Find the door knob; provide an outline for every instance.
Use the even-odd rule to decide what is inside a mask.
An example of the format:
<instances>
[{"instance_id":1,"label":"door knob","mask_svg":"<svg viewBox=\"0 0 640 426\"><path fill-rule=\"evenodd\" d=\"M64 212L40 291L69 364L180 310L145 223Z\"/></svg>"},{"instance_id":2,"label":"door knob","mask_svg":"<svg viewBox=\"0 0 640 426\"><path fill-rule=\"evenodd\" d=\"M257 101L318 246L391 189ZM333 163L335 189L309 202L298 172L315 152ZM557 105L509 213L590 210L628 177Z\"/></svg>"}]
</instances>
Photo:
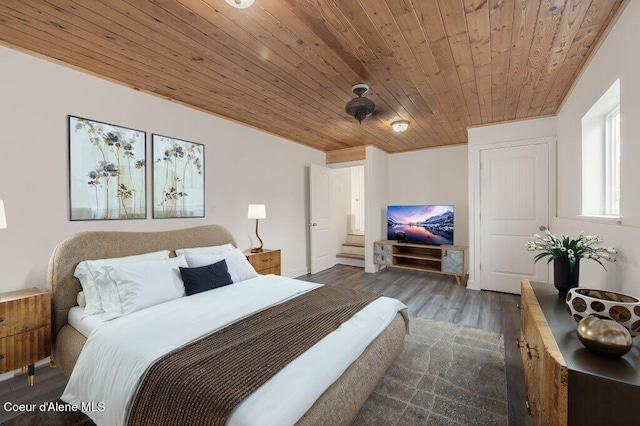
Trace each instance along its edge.
<instances>
[{"instance_id":1,"label":"door knob","mask_svg":"<svg viewBox=\"0 0 640 426\"><path fill-rule=\"evenodd\" d=\"M540 231L546 231L547 229L547 227L543 225L542 224L539 228Z\"/></svg>"},{"instance_id":2,"label":"door knob","mask_svg":"<svg viewBox=\"0 0 640 426\"><path fill-rule=\"evenodd\" d=\"M317 223L312 223L311 226L317 226Z\"/></svg>"}]
</instances>

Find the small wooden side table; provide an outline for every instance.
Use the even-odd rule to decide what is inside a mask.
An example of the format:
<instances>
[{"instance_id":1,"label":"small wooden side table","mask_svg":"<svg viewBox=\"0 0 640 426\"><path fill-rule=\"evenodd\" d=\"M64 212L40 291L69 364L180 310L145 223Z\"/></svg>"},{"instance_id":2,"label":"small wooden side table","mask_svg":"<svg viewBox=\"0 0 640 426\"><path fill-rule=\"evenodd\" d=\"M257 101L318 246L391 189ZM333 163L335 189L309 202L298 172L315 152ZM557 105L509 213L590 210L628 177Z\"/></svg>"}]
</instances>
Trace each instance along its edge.
<instances>
[{"instance_id":1,"label":"small wooden side table","mask_svg":"<svg viewBox=\"0 0 640 426\"><path fill-rule=\"evenodd\" d=\"M10 292L0 293L0 374L21 368L23 375L28 369L28 386L34 386L34 363L45 358L51 354L51 302L49 293L35 288Z\"/></svg>"},{"instance_id":2,"label":"small wooden side table","mask_svg":"<svg viewBox=\"0 0 640 426\"><path fill-rule=\"evenodd\" d=\"M249 249L243 252L252 266L253 266L257 273L263 275L270 274L281 275L281 249L265 249L261 252L257 253L252 253Z\"/></svg>"}]
</instances>

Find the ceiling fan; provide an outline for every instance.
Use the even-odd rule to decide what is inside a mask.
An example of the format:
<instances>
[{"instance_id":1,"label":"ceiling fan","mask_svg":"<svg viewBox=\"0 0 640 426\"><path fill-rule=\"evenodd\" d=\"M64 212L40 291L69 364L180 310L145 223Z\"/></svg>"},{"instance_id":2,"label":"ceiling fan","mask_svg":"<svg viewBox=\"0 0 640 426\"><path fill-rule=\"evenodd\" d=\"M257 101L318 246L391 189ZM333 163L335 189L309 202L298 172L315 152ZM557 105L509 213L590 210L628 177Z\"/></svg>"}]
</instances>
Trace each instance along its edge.
<instances>
[{"instance_id":1,"label":"ceiling fan","mask_svg":"<svg viewBox=\"0 0 640 426\"><path fill-rule=\"evenodd\" d=\"M351 87L352 92L358 96L358 97L351 99L346 105L345 110L349 115L354 117L360 124L366 117L371 115L375 110L375 103L363 95L369 91L369 85L362 83L358 83Z\"/></svg>"},{"instance_id":2,"label":"ceiling fan","mask_svg":"<svg viewBox=\"0 0 640 426\"><path fill-rule=\"evenodd\" d=\"M354 117L360 124L365 118L374 114L378 115L382 112L377 109L375 103L371 100L363 96L369 89L369 85L362 83L353 85L351 89L357 96L357 97L350 100L345 107L345 110L349 115ZM409 121L401 119L396 119L390 123L390 125L394 131L400 133L406 131L409 126ZM381 114L385 114L384 110Z\"/></svg>"}]
</instances>

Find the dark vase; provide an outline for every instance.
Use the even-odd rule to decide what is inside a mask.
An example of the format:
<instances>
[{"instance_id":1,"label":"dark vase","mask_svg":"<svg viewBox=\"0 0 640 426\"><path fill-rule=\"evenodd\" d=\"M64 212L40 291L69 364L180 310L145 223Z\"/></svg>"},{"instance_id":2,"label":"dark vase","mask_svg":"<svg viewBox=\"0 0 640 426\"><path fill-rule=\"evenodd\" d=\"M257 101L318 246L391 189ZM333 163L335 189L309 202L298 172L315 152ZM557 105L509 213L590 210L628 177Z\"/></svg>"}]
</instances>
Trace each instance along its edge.
<instances>
[{"instance_id":1,"label":"dark vase","mask_svg":"<svg viewBox=\"0 0 640 426\"><path fill-rule=\"evenodd\" d=\"M554 261L554 284L559 293L559 297L565 297L568 291L572 288L578 287L579 277L579 263L580 259L577 258L572 271L568 258L556 258Z\"/></svg>"}]
</instances>

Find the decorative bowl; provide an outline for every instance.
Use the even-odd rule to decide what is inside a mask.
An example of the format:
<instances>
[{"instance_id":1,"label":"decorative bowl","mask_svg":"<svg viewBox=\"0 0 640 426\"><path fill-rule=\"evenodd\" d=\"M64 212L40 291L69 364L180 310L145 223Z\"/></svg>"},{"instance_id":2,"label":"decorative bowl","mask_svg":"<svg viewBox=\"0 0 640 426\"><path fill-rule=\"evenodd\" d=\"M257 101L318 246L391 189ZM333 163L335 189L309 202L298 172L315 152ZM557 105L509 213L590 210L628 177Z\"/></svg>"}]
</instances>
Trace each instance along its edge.
<instances>
[{"instance_id":1,"label":"decorative bowl","mask_svg":"<svg viewBox=\"0 0 640 426\"><path fill-rule=\"evenodd\" d=\"M640 333L640 299L632 296L606 290L582 288L573 288L567 293L566 302L569 313L577 323L586 317L592 316L614 320L626 328L630 333L633 338Z\"/></svg>"},{"instance_id":2,"label":"decorative bowl","mask_svg":"<svg viewBox=\"0 0 640 426\"><path fill-rule=\"evenodd\" d=\"M628 353L632 346L632 338L629 332L625 327L614 321L609 319L603 319L593 316L589 316L582 319L578 324L576 331L579 339L587 349L599 355L612 358L620 357Z\"/></svg>"}]
</instances>

